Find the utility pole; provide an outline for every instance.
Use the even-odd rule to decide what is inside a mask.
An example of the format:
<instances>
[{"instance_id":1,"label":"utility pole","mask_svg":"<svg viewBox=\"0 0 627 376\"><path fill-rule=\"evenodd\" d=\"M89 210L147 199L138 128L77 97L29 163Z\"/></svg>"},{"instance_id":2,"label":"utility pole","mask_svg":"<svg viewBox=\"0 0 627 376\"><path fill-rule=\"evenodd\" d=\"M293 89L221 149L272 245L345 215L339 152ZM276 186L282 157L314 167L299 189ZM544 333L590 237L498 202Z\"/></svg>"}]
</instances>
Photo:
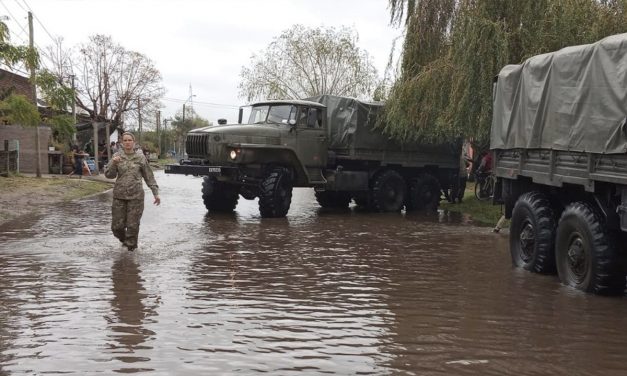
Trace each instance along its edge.
<instances>
[{"instance_id":1,"label":"utility pole","mask_svg":"<svg viewBox=\"0 0 627 376\"><path fill-rule=\"evenodd\" d=\"M140 98L137 98L138 112L138 143L141 147L142 127L141 106Z\"/></svg>"},{"instance_id":2,"label":"utility pole","mask_svg":"<svg viewBox=\"0 0 627 376\"><path fill-rule=\"evenodd\" d=\"M168 119L164 119L163 122L163 133L165 134L164 139L164 147L166 150L166 154L168 154L169 153L168 142L167 143L168 139L167 126Z\"/></svg>"},{"instance_id":3,"label":"utility pole","mask_svg":"<svg viewBox=\"0 0 627 376\"><path fill-rule=\"evenodd\" d=\"M161 141L160 122L160 116L161 112L158 110L157 109L156 118L156 128L158 143L158 159L161 155Z\"/></svg>"},{"instance_id":4,"label":"utility pole","mask_svg":"<svg viewBox=\"0 0 627 376\"><path fill-rule=\"evenodd\" d=\"M35 140L36 156L36 176L41 179L41 164L40 141L39 124L36 124ZM35 69L34 65L30 64L30 74L32 90L32 95L35 107L38 112L37 97L35 81ZM29 33L29 46L32 52L34 50L34 38L33 21L32 12L28 11Z\"/></svg>"},{"instance_id":5,"label":"utility pole","mask_svg":"<svg viewBox=\"0 0 627 376\"><path fill-rule=\"evenodd\" d=\"M73 136L73 140L75 144L77 140L77 135L76 137L77 131L76 126L77 122L76 109L76 104L75 83L75 75L73 74L71 75L70 76L71 80L72 94L73 95L72 102L72 115L74 124L73 125L74 131Z\"/></svg>"}]
</instances>

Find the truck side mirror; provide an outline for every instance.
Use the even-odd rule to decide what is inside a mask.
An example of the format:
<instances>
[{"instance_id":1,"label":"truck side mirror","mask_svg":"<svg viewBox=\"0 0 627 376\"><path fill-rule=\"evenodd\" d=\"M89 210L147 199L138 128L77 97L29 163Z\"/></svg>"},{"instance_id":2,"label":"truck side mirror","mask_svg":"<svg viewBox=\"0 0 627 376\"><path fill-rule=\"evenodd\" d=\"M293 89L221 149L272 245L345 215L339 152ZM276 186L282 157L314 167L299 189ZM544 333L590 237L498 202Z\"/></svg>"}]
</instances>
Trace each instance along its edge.
<instances>
[{"instance_id":1,"label":"truck side mirror","mask_svg":"<svg viewBox=\"0 0 627 376\"><path fill-rule=\"evenodd\" d=\"M238 124L242 124L243 114L243 109L244 108L240 107L238 113Z\"/></svg>"}]
</instances>

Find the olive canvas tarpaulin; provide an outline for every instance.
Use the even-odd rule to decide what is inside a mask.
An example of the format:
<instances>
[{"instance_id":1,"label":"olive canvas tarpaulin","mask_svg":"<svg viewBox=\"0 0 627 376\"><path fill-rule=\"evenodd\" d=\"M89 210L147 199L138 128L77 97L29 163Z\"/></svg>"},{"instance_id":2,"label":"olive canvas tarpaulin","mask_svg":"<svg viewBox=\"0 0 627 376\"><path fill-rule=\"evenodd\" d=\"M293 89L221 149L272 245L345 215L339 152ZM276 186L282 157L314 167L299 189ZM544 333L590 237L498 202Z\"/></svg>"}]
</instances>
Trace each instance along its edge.
<instances>
[{"instance_id":1,"label":"olive canvas tarpaulin","mask_svg":"<svg viewBox=\"0 0 627 376\"><path fill-rule=\"evenodd\" d=\"M414 142L400 142L389 137L378 125L379 117L383 110L384 102L366 102L354 98L330 95L322 95L304 99L306 100L321 103L327 107L327 119L329 142L329 149L339 153L352 153L358 150L367 150L412 152L455 155L457 151L451 153L451 148L456 150L462 148L457 141L446 144L433 144Z\"/></svg>"},{"instance_id":2,"label":"olive canvas tarpaulin","mask_svg":"<svg viewBox=\"0 0 627 376\"><path fill-rule=\"evenodd\" d=\"M555 52L535 56L518 65L507 65L499 72L494 91L494 104L491 134L491 149L534 148L613 154L627 152L627 33L608 37L592 44L568 47Z\"/></svg>"},{"instance_id":3,"label":"olive canvas tarpaulin","mask_svg":"<svg viewBox=\"0 0 627 376\"><path fill-rule=\"evenodd\" d=\"M389 147L393 147L394 143L379 130L375 130L377 116L383 107L383 103L379 102L363 102L353 98L329 95L328 94L305 99L323 104L327 107L327 118L330 146L331 149L347 149L351 148L372 149L379 149Z\"/></svg>"}]
</instances>

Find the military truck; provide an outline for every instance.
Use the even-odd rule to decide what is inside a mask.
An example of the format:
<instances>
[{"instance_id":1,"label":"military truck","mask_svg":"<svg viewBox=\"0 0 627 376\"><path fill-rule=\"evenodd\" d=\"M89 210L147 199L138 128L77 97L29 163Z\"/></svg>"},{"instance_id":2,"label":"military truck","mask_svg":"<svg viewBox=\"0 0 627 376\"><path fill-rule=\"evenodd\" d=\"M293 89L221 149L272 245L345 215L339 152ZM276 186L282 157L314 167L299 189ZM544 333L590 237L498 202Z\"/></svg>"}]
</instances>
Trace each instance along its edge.
<instances>
[{"instance_id":1,"label":"military truck","mask_svg":"<svg viewBox=\"0 0 627 376\"><path fill-rule=\"evenodd\" d=\"M251 106L248 124L241 124L241 111L239 124L213 126L191 130L186 137L186 151L189 158L165 167L165 173L203 176L202 197L205 207L210 211L222 212L235 210L239 197L250 200L257 198L261 217L284 217L291 206L292 187L311 187L315 189L315 197L322 207L346 208L353 199L358 205L380 212L407 210L436 209L440 200L441 186L449 186L452 180L458 178L460 145L426 145L397 143L382 134L376 126L377 116L382 108L383 103L367 103L351 98L325 95L304 100L273 100L256 103Z\"/></svg>"},{"instance_id":2,"label":"military truck","mask_svg":"<svg viewBox=\"0 0 627 376\"><path fill-rule=\"evenodd\" d=\"M491 132L491 148L494 154L496 180L495 201L504 204L506 218L511 218L509 244L513 265L538 273L557 273L562 283L584 291L602 294L622 294L625 287L625 256L627 239L627 34L611 36L592 44L568 47L555 52L531 57L522 64L505 66L497 76L494 88L494 105Z\"/></svg>"}]
</instances>

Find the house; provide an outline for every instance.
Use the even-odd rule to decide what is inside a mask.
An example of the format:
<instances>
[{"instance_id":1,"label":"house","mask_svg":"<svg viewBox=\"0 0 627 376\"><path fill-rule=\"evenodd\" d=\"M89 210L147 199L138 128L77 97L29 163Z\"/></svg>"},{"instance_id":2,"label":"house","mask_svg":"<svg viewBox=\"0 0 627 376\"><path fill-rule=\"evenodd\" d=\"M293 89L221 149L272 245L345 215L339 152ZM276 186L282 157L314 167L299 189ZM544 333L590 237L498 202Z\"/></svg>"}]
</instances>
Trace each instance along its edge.
<instances>
[{"instance_id":1,"label":"house","mask_svg":"<svg viewBox=\"0 0 627 376\"><path fill-rule=\"evenodd\" d=\"M0 124L0 148L4 153L0 152L0 158L6 162L0 167L0 171L4 170L7 162L2 156L6 158L7 154L5 148L5 140L9 140L9 151L17 150L17 154L19 159L19 171L22 172L32 173L36 172L37 156L37 151L35 139L36 129L33 127L23 127L18 125ZM13 94L18 94L23 95L32 102L34 101L32 87L29 78L6 70L0 69L0 94L3 97ZM40 168L42 173L49 173L48 142L52 135L51 127L41 124L39 128L40 142L39 153L41 156L41 164Z\"/></svg>"},{"instance_id":2,"label":"house","mask_svg":"<svg viewBox=\"0 0 627 376\"><path fill-rule=\"evenodd\" d=\"M35 141L35 135L36 131L34 127L23 127L18 125L0 124L0 172L6 171L6 164L4 140L10 140L9 149L12 153L19 155L19 172L35 173L37 160ZM32 87L29 78L16 73L0 69L0 99L12 94L18 94L23 95L33 103ZM54 173L60 171L61 158L59 152L49 151L48 146L52 136L52 129L48 126L43 124L39 126L41 164L40 168L42 173L51 173L50 163L54 164ZM83 114L77 114L76 135L75 142L81 149L91 143L94 136L94 129L92 120ZM107 142L107 127L105 122L97 123L99 145ZM53 116L54 112L43 101L38 100L37 106L42 118ZM11 166L17 164L13 162Z\"/></svg>"}]
</instances>

